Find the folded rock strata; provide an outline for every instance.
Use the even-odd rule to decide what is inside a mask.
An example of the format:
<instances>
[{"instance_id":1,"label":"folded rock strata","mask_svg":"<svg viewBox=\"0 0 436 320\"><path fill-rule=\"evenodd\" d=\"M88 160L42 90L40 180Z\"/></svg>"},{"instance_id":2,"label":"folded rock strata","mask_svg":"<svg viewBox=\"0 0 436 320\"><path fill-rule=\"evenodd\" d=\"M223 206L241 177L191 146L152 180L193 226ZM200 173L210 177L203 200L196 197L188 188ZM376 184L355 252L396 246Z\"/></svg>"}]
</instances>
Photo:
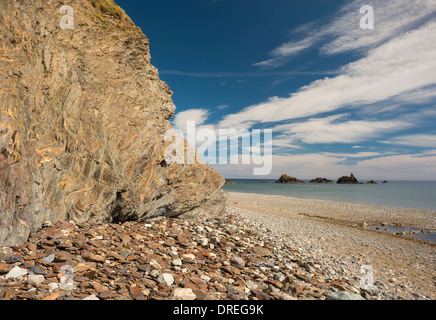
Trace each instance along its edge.
<instances>
[{"instance_id":1,"label":"folded rock strata","mask_svg":"<svg viewBox=\"0 0 436 320\"><path fill-rule=\"evenodd\" d=\"M159 79L158 70L150 64L149 40L141 31L112 0L71 0L67 2L74 10L74 29L61 29L60 22L63 16L59 9L66 3L59 0L37 1L1 0L0 5L0 245L12 246L22 243L46 221L73 220L77 223L90 222L102 223L160 216L176 216L193 211L221 210L223 198L220 188L225 181L216 170L200 162L191 165L169 164L165 161L165 154L171 143L163 138L172 129L169 121L175 111L168 85Z\"/></svg>"}]
</instances>

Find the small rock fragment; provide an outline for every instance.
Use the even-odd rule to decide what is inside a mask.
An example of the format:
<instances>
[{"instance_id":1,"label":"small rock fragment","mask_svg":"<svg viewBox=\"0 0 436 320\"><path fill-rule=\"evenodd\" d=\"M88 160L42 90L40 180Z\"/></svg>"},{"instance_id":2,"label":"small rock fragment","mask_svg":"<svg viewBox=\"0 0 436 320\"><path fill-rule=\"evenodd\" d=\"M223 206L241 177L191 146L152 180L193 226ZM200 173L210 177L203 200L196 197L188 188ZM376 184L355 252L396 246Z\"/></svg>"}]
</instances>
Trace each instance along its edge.
<instances>
[{"instance_id":1,"label":"small rock fragment","mask_svg":"<svg viewBox=\"0 0 436 320\"><path fill-rule=\"evenodd\" d=\"M172 296L173 297L178 300L195 300L196 298L196 296L191 288L177 288L173 291Z\"/></svg>"},{"instance_id":2,"label":"small rock fragment","mask_svg":"<svg viewBox=\"0 0 436 320\"><path fill-rule=\"evenodd\" d=\"M45 279L46 278L42 275L29 275L27 279L27 281L30 285L37 286L41 284Z\"/></svg>"},{"instance_id":3,"label":"small rock fragment","mask_svg":"<svg viewBox=\"0 0 436 320\"><path fill-rule=\"evenodd\" d=\"M165 273L160 275L159 275L157 279L159 283L163 285L163 286L170 287L174 282L174 278L171 274L167 273Z\"/></svg>"},{"instance_id":4,"label":"small rock fragment","mask_svg":"<svg viewBox=\"0 0 436 320\"><path fill-rule=\"evenodd\" d=\"M363 297L357 294L350 293L346 291L341 291L337 292L331 292L327 293L326 298L326 300L365 300Z\"/></svg>"},{"instance_id":5,"label":"small rock fragment","mask_svg":"<svg viewBox=\"0 0 436 320\"><path fill-rule=\"evenodd\" d=\"M28 272L26 269L21 268L17 266L16 266L9 271L9 272L5 277L6 280L11 279L15 279L25 275L29 273Z\"/></svg>"}]
</instances>

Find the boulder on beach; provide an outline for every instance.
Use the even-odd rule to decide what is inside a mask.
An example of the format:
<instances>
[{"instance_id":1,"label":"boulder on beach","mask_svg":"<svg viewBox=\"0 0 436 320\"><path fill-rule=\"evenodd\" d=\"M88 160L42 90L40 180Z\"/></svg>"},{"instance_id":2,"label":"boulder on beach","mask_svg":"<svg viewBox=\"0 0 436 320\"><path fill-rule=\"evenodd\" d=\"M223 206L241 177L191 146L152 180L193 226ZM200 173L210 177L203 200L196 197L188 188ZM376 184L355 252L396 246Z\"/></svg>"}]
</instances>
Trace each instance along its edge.
<instances>
[{"instance_id":1,"label":"boulder on beach","mask_svg":"<svg viewBox=\"0 0 436 320\"><path fill-rule=\"evenodd\" d=\"M329 179L319 177L319 178L314 179L309 182L310 183L319 183L324 184L329 183L333 183L333 181L331 180L327 180Z\"/></svg>"},{"instance_id":2,"label":"boulder on beach","mask_svg":"<svg viewBox=\"0 0 436 320\"><path fill-rule=\"evenodd\" d=\"M343 176L338 179L337 183L340 184L361 184L355 177L353 173L351 173L350 176Z\"/></svg>"},{"instance_id":3,"label":"boulder on beach","mask_svg":"<svg viewBox=\"0 0 436 320\"><path fill-rule=\"evenodd\" d=\"M283 174L279 179L279 180L274 183L305 183L305 182L298 179L292 176L288 176L287 174Z\"/></svg>"}]
</instances>

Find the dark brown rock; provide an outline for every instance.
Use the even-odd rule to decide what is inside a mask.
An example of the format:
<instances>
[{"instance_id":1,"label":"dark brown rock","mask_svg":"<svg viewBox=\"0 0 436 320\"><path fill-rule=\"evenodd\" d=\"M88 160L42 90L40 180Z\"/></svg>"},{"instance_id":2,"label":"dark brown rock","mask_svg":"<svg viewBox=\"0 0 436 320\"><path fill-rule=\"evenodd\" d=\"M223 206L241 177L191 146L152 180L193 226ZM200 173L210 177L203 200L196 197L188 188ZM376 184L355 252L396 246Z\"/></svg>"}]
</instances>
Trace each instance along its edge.
<instances>
[{"instance_id":1,"label":"dark brown rock","mask_svg":"<svg viewBox=\"0 0 436 320\"><path fill-rule=\"evenodd\" d=\"M359 184L359 182L351 172L350 176L343 176L338 179L337 183L340 184Z\"/></svg>"},{"instance_id":2,"label":"dark brown rock","mask_svg":"<svg viewBox=\"0 0 436 320\"><path fill-rule=\"evenodd\" d=\"M12 265L4 263L0 263L0 274L5 274L9 272L13 267Z\"/></svg>"}]
</instances>

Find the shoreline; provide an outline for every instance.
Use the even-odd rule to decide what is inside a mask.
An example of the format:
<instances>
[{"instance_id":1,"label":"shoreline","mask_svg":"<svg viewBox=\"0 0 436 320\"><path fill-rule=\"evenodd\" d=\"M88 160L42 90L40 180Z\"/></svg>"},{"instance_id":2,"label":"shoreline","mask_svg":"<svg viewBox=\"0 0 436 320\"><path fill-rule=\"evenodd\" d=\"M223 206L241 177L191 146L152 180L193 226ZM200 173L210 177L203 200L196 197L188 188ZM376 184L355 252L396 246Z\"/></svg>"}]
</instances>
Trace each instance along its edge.
<instances>
[{"instance_id":1,"label":"shoreline","mask_svg":"<svg viewBox=\"0 0 436 320\"><path fill-rule=\"evenodd\" d=\"M390 224L399 223L409 226L429 225L435 228L436 212L427 210L345 203L332 201L296 198L285 196L265 195L227 191L228 197L227 212L247 219L257 232L267 234L276 240L285 239L293 246L299 248L307 260L320 262L317 264L329 266L335 274L358 276L361 265L371 265L374 269L376 282L380 285L379 289L405 299L415 299L421 294L435 298L436 292L433 278L436 271L436 243L367 229L362 226L364 222L368 224L381 222Z\"/></svg>"},{"instance_id":2,"label":"shoreline","mask_svg":"<svg viewBox=\"0 0 436 320\"><path fill-rule=\"evenodd\" d=\"M436 210L424 209L409 207L392 206L330 200L283 195L277 195L265 193L223 190L228 194L253 195L261 196L266 198L275 197L279 200L290 201L294 204L301 206L296 209L303 208L307 212L299 214L307 214L316 217L323 218L352 223L365 223L372 225L391 223L389 225L395 227L424 229L436 232ZM354 214L368 213L369 211L373 215L362 217ZM349 214L344 214L344 210L349 210ZM339 213L335 210L340 207ZM325 206L322 211L320 206ZM280 205L275 209L281 209ZM331 210L327 213L325 209Z\"/></svg>"}]
</instances>

